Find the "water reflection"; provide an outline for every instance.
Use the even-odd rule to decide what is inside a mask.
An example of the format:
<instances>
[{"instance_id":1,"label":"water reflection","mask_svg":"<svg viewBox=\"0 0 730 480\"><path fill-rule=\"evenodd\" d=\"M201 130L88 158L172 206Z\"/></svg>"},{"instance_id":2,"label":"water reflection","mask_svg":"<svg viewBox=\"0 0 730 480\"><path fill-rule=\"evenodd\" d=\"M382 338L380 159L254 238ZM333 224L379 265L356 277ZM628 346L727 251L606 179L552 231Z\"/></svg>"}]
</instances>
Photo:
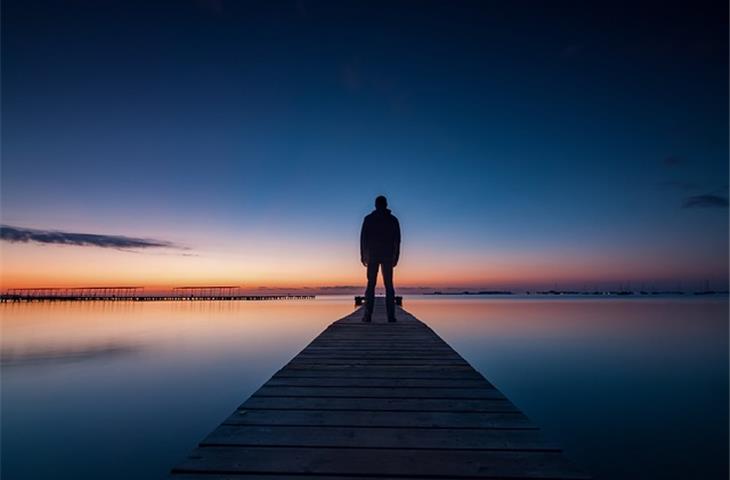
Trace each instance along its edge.
<instances>
[{"instance_id":1,"label":"water reflection","mask_svg":"<svg viewBox=\"0 0 730 480\"><path fill-rule=\"evenodd\" d=\"M4 478L159 478L238 405L332 321L352 311L352 297L325 297L312 301L258 302L63 303L2 305L2 461ZM727 328L727 299L568 299L460 298L406 297L406 308L428 323L538 423L580 463L601 478L727 478L728 333Z\"/></svg>"},{"instance_id":2,"label":"water reflection","mask_svg":"<svg viewBox=\"0 0 730 480\"><path fill-rule=\"evenodd\" d=\"M352 311L352 299L344 297L304 301L268 302L102 302L2 304L2 355L14 365L2 367L2 456L3 478L24 479L47 478L163 478L169 468L328 324Z\"/></svg>"},{"instance_id":3,"label":"water reflection","mask_svg":"<svg viewBox=\"0 0 730 480\"><path fill-rule=\"evenodd\" d=\"M139 350L138 346L110 343L107 344L80 346L65 349L52 346L38 346L31 350L23 350L17 351L10 347L3 348L0 358L0 366L4 368L29 366L47 363L76 362L88 360L95 360L104 357L132 354Z\"/></svg>"},{"instance_id":4,"label":"water reflection","mask_svg":"<svg viewBox=\"0 0 730 480\"><path fill-rule=\"evenodd\" d=\"M565 448L570 456L579 461L600 478L727 478L728 438L728 299L537 299L523 300L503 299L483 300L463 298L451 303L422 297L408 300L409 309L430 325Z\"/></svg>"}]
</instances>

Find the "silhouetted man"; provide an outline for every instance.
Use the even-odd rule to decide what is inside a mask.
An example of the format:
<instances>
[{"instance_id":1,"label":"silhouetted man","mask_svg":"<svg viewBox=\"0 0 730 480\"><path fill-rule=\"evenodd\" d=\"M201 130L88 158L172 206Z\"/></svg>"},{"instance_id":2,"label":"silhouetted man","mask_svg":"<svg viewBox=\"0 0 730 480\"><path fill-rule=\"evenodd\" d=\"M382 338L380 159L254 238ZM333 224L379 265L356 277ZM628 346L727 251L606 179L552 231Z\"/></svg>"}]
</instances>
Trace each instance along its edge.
<instances>
[{"instance_id":1,"label":"silhouetted man","mask_svg":"<svg viewBox=\"0 0 730 480\"><path fill-rule=\"evenodd\" d=\"M366 306L363 321L370 322L372 317L375 289L377 279L378 269L381 268L386 294L386 309L389 322L395 322L395 293L393 285L393 268L397 265L399 258L401 236L399 222L387 207L387 199L383 196L378 196L375 201L375 210L364 218L361 233L361 261L367 268Z\"/></svg>"}]
</instances>

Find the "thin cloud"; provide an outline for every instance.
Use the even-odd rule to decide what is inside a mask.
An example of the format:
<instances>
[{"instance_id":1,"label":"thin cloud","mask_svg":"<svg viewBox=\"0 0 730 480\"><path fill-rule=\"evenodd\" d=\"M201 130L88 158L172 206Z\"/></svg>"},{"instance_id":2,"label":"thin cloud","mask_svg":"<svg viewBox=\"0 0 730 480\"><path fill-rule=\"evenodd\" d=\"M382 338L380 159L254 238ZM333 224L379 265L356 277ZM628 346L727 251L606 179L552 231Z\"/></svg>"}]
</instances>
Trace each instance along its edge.
<instances>
[{"instance_id":1,"label":"thin cloud","mask_svg":"<svg viewBox=\"0 0 730 480\"><path fill-rule=\"evenodd\" d=\"M66 245L90 247L110 248L120 250L132 250L166 248L180 249L185 250L185 248L168 241L152 239L139 238L116 235L110 235L68 232L52 230L41 230L24 228L5 225L0 225L0 240L12 243L26 243L49 244Z\"/></svg>"},{"instance_id":2,"label":"thin cloud","mask_svg":"<svg viewBox=\"0 0 730 480\"><path fill-rule=\"evenodd\" d=\"M728 208L729 205L728 198L719 195L711 194L707 194L703 195L699 195L686 197L681 208Z\"/></svg>"}]
</instances>

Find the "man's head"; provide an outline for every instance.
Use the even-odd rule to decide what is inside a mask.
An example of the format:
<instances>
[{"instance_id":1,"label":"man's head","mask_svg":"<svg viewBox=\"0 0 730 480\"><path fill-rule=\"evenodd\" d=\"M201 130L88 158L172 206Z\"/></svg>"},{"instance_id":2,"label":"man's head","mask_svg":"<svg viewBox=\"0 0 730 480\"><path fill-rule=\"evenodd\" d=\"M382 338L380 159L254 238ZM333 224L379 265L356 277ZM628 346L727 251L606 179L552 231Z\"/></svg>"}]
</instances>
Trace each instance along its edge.
<instances>
[{"instance_id":1,"label":"man's head","mask_svg":"<svg viewBox=\"0 0 730 480\"><path fill-rule=\"evenodd\" d=\"M387 201L386 197L381 195L382 196L378 196L375 200L375 205L376 209L381 210L386 209L388 204Z\"/></svg>"}]
</instances>

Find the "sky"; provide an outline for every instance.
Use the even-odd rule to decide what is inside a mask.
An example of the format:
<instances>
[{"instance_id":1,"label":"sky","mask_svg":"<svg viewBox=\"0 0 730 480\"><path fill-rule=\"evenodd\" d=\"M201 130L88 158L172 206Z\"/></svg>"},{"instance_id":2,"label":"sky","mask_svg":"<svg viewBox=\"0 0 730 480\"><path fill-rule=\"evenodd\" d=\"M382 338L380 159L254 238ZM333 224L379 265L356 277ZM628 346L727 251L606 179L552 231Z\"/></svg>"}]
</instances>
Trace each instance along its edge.
<instances>
[{"instance_id":1,"label":"sky","mask_svg":"<svg viewBox=\"0 0 730 480\"><path fill-rule=\"evenodd\" d=\"M359 261L359 229L377 194L386 195L404 233L401 261L396 270L396 286L439 288L705 288L728 288L728 5L724 2L510 2L112 1L47 2L8 0L2 4L2 156L0 186L2 287L120 285L168 286L214 284L280 288L363 285L365 272Z\"/></svg>"}]
</instances>

